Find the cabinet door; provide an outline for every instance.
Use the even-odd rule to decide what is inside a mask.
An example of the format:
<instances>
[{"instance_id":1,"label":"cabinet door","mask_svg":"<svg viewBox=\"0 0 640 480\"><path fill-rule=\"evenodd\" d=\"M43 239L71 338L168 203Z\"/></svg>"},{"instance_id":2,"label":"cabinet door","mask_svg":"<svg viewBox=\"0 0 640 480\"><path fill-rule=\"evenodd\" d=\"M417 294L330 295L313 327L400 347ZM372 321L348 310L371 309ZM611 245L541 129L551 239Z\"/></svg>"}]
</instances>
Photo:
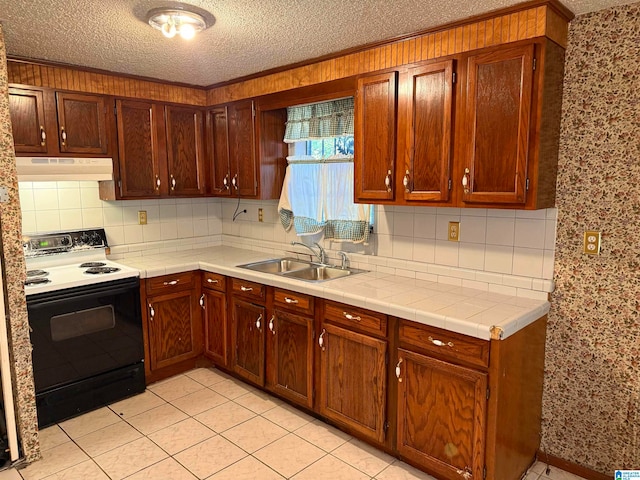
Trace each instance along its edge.
<instances>
[{"instance_id":1,"label":"cabinet door","mask_svg":"<svg viewBox=\"0 0 640 480\"><path fill-rule=\"evenodd\" d=\"M313 319L276 309L268 324L267 341L267 386L271 389L284 397L309 408L313 408Z\"/></svg>"},{"instance_id":2,"label":"cabinet door","mask_svg":"<svg viewBox=\"0 0 640 480\"><path fill-rule=\"evenodd\" d=\"M101 96L56 92L60 152L69 153L96 154L107 154L108 150L107 119L107 103L105 98Z\"/></svg>"},{"instance_id":3,"label":"cabinet door","mask_svg":"<svg viewBox=\"0 0 640 480\"><path fill-rule=\"evenodd\" d=\"M319 392L320 402L320 413L330 419L346 425L374 441L382 443L385 437L386 389L386 380L385 363L387 342L325 323L322 331L318 338L318 343L321 349L321 372Z\"/></svg>"},{"instance_id":4,"label":"cabinet door","mask_svg":"<svg viewBox=\"0 0 640 480\"><path fill-rule=\"evenodd\" d=\"M532 98L534 45L526 46L507 48L471 56L468 60L467 94L465 118L466 159L462 176L464 202L525 204L528 158L530 120Z\"/></svg>"},{"instance_id":5,"label":"cabinet door","mask_svg":"<svg viewBox=\"0 0 640 480\"><path fill-rule=\"evenodd\" d=\"M201 326L200 307L198 303L198 298L193 290L184 290L182 291L148 298L151 371L156 370L198 356L201 352Z\"/></svg>"},{"instance_id":6,"label":"cabinet door","mask_svg":"<svg viewBox=\"0 0 640 480\"><path fill-rule=\"evenodd\" d=\"M164 138L159 138L157 132L159 121L164 128L161 110L155 105L149 102L117 100L116 105L119 154L119 167L121 187L121 196L125 198L138 197L152 197L161 195L161 189L167 187L161 183L159 159L164 150Z\"/></svg>"},{"instance_id":7,"label":"cabinet door","mask_svg":"<svg viewBox=\"0 0 640 480\"><path fill-rule=\"evenodd\" d=\"M260 386L264 386L264 375L265 353L264 342L265 308L233 297L232 302L232 329L234 350L233 357L233 370L244 378Z\"/></svg>"},{"instance_id":8,"label":"cabinet door","mask_svg":"<svg viewBox=\"0 0 640 480\"><path fill-rule=\"evenodd\" d=\"M204 349L205 355L215 362L217 365L226 366L228 357L227 330L227 305L225 293L207 289L205 289L200 301L205 313L204 332Z\"/></svg>"},{"instance_id":9,"label":"cabinet door","mask_svg":"<svg viewBox=\"0 0 640 480\"><path fill-rule=\"evenodd\" d=\"M408 158L403 175L404 197L408 200L448 202L451 174L452 125L453 71L453 60L417 67L409 70L407 79L406 114Z\"/></svg>"},{"instance_id":10,"label":"cabinet door","mask_svg":"<svg viewBox=\"0 0 640 480\"><path fill-rule=\"evenodd\" d=\"M229 128L228 132L229 144L229 153L233 188L231 194L243 197L254 197L258 195L257 174L257 165L255 153L254 124L254 107L252 101L244 101L228 106Z\"/></svg>"},{"instance_id":11,"label":"cabinet door","mask_svg":"<svg viewBox=\"0 0 640 480\"><path fill-rule=\"evenodd\" d=\"M210 191L213 195L220 196L229 196L231 193L231 179L229 159L229 148L228 125L227 107L222 107L210 109L207 113L207 160L209 163L209 175Z\"/></svg>"},{"instance_id":12,"label":"cabinet door","mask_svg":"<svg viewBox=\"0 0 640 480\"><path fill-rule=\"evenodd\" d=\"M31 90L25 89L9 88L9 108L12 125L12 130L15 149L15 153L47 153L49 140L45 131L44 105L43 92L40 90Z\"/></svg>"},{"instance_id":13,"label":"cabinet door","mask_svg":"<svg viewBox=\"0 0 640 480\"><path fill-rule=\"evenodd\" d=\"M394 198L395 147L396 129L396 72L359 78L355 101L355 146L354 153L355 197L356 201L382 200L390 200Z\"/></svg>"},{"instance_id":14,"label":"cabinet door","mask_svg":"<svg viewBox=\"0 0 640 480\"><path fill-rule=\"evenodd\" d=\"M169 195L186 196L205 195L204 168L203 133L204 126L202 110L187 107L165 106L165 113L167 144L167 164L169 176Z\"/></svg>"},{"instance_id":15,"label":"cabinet door","mask_svg":"<svg viewBox=\"0 0 640 480\"><path fill-rule=\"evenodd\" d=\"M471 478L481 478L484 465L487 378L487 374L438 360L399 348L398 400L397 447L400 454L448 479L461 479L461 472L469 472Z\"/></svg>"}]
</instances>

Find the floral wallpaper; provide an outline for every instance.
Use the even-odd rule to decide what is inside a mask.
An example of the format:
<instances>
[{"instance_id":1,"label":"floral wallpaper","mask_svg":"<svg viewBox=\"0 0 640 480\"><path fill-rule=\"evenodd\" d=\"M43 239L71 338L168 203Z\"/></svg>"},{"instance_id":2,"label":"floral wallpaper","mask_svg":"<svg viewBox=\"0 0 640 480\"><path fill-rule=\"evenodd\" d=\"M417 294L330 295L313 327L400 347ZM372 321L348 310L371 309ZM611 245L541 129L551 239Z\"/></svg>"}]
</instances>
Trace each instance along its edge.
<instances>
[{"instance_id":1,"label":"floral wallpaper","mask_svg":"<svg viewBox=\"0 0 640 480\"><path fill-rule=\"evenodd\" d=\"M577 17L571 23L566 57L557 198L558 216L555 264L556 289L553 295L548 327L545 384L543 398L543 428L542 449L550 454L613 477L613 469L640 469L640 2ZM582 246L584 230L602 231L602 250L599 256L584 255Z\"/></svg>"},{"instance_id":2,"label":"floral wallpaper","mask_svg":"<svg viewBox=\"0 0 640 480\"><path fill-rule=\"evenodd\" d=\"M6 188L9 196L9 202L0 203L0 218L1 228L3 279L5 284L8 309L9 348L13 367L12 371L15 403L19 435L21 439L23 454L27 461L32 461L41 457L37 436L37 421L31 359L31 349L26 302L23 285L26 274L22 243L21 215L12 132L9 114L6 52L2 27L0 23L0 187Z\"/></svg>"}]
</instances>

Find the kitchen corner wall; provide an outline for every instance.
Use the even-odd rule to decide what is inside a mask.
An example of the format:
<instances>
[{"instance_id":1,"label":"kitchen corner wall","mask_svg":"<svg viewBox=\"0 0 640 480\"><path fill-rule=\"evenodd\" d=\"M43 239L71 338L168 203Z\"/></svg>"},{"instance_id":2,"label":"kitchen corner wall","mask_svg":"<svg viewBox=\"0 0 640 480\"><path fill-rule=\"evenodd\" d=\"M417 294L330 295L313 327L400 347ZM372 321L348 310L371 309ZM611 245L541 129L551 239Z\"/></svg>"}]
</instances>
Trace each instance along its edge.
<instances>
[{"instance_id":1,"label":"kitchen corner wall","mask_svg":"<svg viewBox=\"0 0 640 480\"><path fill-rule=\"evenodd\" d=\"M542 449L550 454L603 473L612 478L615 469L640 469L640 94L640 3L579 16L571 22L566 59L557 197L558 219L555 274L556 290L553 294L548 326L544 392ZM581 253L584 230L597 230L603 233L602 252L598 257Z\"/></svg>"}]
</instances>

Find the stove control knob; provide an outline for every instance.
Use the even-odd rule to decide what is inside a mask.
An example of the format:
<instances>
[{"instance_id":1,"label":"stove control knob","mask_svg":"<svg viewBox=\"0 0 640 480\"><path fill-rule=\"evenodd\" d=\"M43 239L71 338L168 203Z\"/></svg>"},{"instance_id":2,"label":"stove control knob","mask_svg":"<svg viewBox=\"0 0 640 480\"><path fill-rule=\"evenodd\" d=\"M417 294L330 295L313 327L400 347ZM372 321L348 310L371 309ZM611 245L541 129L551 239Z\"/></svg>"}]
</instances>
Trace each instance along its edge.
<instances>
[{"instance_id":1,"label":"stove control knob","mask_svg":"<svg viewBox=\"0 0 640 480\"><path fill-rule=\"evenodd\" d=\"M69 237L62 237L60 241L60 243L64 246L68 246L70 242Z\"/></svg>"},{"instance_id":2,"label":"stove control knob","mask_svg":"<svg viewBox=\"0 0 640 480\"><path fill-rule=\"evenodd\" d=\"M98 246L102 245L102 239L100 235L96 232L94 232L90 234L90 245L94 246Z\"/></svg>"},{"instance_id":3,"label":"stove control knob","mask_svg":"<svg viewBox=\"0 0 640 480\"><path fill-rule=\"evenodd\" d=\"M80 237L78 242L80 245L84 245L89 243L89 237L87 233L83 233Z\"/></svg>"}]
</instances>

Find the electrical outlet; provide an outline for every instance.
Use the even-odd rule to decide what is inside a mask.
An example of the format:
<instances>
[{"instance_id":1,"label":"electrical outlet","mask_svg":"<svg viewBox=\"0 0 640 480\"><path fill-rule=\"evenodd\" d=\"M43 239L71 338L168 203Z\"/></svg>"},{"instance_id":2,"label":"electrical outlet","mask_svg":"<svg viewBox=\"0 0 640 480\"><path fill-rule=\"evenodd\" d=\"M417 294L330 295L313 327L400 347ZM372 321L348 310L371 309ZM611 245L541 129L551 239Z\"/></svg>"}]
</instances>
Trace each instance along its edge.
<instances>
[{"instance_id":1,"label":"electrical outlet","mask_svg":"<svg viewBox=\"0 0 640 480\"><path fill-rule=\"evenodd\" d=\"M147 211L141 210L142 211L138 211L138 217L139 225L146 225L147 223Z\"/></svg>"},{"instance_id":2,"label":"electrical outlet","mask_svg":"<svg viewBox=\"0 0 640 480\"><path fill-rule=\"evenodd\" d=\"M258 208L258 220L259 222L263 222L263 208Z\"/></svg>"},{"instance_id":3,"label":"electrical outlet","mask_svg":"<svg viewBox=\"0 0 640 480\"><path fill-rule=\"evenodd\" d=\"M449 241L458 242L460 241L460 222L449 222L448 225L448 239Z\"/></svg>"},{"instance_id":4,"label":"electrical outlet","mask_svg":"<svg viewBox=\"0 0 640 480\"><path fill-rule=\"evenodd\" d=\"M585 231L584 236L584 253L591 255L599 255L600 251L601 243L601 232L597 231Z\"/></svg>"}]
</instances>

